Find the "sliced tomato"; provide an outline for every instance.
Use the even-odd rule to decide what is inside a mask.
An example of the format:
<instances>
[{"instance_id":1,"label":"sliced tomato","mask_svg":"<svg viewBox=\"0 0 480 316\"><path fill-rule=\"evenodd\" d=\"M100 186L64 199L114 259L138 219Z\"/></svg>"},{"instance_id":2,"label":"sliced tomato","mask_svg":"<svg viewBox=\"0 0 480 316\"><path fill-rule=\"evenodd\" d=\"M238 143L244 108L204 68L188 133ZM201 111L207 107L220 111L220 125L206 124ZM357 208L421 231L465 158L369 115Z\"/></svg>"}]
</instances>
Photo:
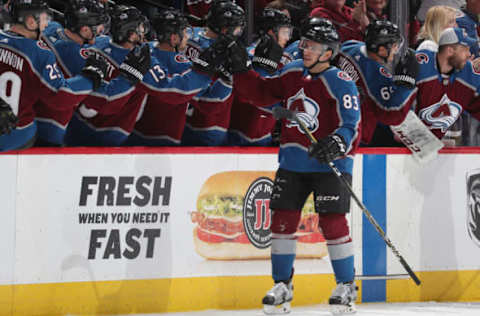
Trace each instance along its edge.
<instances>
[{"instance_id":1,"label":"sliced tomato","mask_svg":"<svg viewBox=\"0 0 480 316\"><path fill-rule=\"evenodd\" d=\"M239 235L239 236L232 240L230 241L244 244L249 244L250 242L246 234L242 233L244 234Z\"/></svg>"},{"instance_id":2,"label":"sliced tomato","mask_svg":"<svg viewBox=\"0 0 480 316\"><path fill-rule=\"evenodd\" d=\"M322 234L320 233L312 233L303 236L299 236L297 240L299 241L297 242L310 243L324 242L325 240Z\"/></svg>"},{"instance_id":3,"label":"sliced tomato","mask_svg":"<svg viewBox=\"0 0 480 316\"><path fill-rule=\"evenodd\" d=\"M226 240L226 238L217 235L211 234L201 229L198 229L197 227L197 235L199 239L205 242L216 243L218 243L222 242Z\"/></svg>"}]
</instances>

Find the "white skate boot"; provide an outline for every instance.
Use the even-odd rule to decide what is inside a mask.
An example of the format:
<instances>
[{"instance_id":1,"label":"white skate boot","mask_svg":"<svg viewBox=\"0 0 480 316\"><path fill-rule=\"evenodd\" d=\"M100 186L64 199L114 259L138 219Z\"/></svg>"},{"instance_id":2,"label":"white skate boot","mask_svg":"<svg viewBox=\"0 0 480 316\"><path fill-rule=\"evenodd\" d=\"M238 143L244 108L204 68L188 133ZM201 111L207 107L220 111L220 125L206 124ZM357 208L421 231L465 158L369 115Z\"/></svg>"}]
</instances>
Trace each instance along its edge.
<instances>
[{"instance_id":1,"label":"white skate boot","mask_svg":"<svg viewBox=\"0 0 480 316\"><path fill-rule=\"evenodd\" d=\"M357 298L357 289L358 289L354 283L339 283L333 292L329 300L329 304L331 309L331 313L334 315L352 314L356 313L355 302Z\"/></svg>"},{"instance_id":2,"label":"white skate boot","mask_svg":"<svg viewBox=\"0 0 480 316\"><path fill-rule=\"evenodd\" d=\"M268 291L262 301L264 307L263 308L264 313L268 315L283 314L290 313L291 309L290 303L293 298L293 285L291 280L288 284L281 282L275 284L272 289Z\"/></svg>"}]
</instances>

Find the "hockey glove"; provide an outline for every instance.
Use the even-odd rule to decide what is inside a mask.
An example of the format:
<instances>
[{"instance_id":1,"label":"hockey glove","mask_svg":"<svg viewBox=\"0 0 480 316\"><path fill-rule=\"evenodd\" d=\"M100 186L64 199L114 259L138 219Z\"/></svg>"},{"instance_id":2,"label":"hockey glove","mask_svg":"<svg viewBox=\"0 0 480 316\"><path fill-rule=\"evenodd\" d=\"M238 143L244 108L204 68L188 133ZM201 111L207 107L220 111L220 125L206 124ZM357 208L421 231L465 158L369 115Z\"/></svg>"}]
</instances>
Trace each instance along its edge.
<instances>
[{"instance_id":1,"label":"hockey glove","mask_svg":"<svg viewBox=\"0 0 480 316\"><path fill-rule=\"evenodd\" d=\"M229 47L229 55L228 68L232 74L246 72L251 69L251 62L248 56L246 48L241 42L237 41Z\"/></svg>"},{"instance_id":2,"label":"hockey glove","mask_svg":"<svg viewBox=\"0 0 480 316\"><path fill-rule=\"evenodd\" d=\"M141 47L136 47L129 52L120 66L120 74L128 80L134 85L143 80L143 77L149 69L151 65L151 59L150 50L149 46L146 44Z\"/></svg>"},{"instance_id":3,"label":"hockey glove","mask_svg":"<svg viewBox=\"0 0 480 316\"><path fill-rule=\"evenodd\" d=\"M93 85L93 89L96 90L101 86L102 81L106 75L108 65L106 61L103 56L95 52L87 58L86 63L82 70L81 69L81 74L92 81Z\"/></svg>"},{"instance_id":4,"label":"hockey glove","mask_svg":"<svg viewBox=\"0 0 480 316\"><path fill-rule=\"evenodd\" d=\"M11 131L16 128L17 122L18 124L18 119L17 117L13 112L11 108L4 100L0 98L0 136L6 134L10 134Z\"/></svg>"},{"instance_id":5,"label":"hockey glove","mask_svg":"<svg viewBox=\"0 0 480 316\"><path fill-rule=\"evenodd\" d=\"M252 62L253 66L262 68L266 70L271 74L275 72L278 68L279 63L283 54L283 49L270 35L266 34L261 39L255 49L255 53Z\"/></svg>"},{"instance_id":6,"label":"hockey glove","mask_svg":"<svg viewBox=\"0 0 480 316\"><path fill-rule=\"evenodd\" d=\"M199 56L192 59L193 66L192 67L196 72L204 73L212 77L219 72L225 72L223 75L228 78L229 74L228 71L222 66L226 63L228 50L228 46L232 44L233 40L230 38L225 36L221 36L213 43L207 48L201 52Z\"/></svg>"},{"instance_id":7,"label":"hockey glove","mask_svg":"<svg viewBox=\"0 0 480 316\"><path fill-rule=\"evenodd\" d=\"M412 89L415 87L416 79L419 69L418 63L416 58L415 51L409 47L404 56L400 60L396 66L393 76L393 80L396 85L403 86L407 88Z\"/></svg>"},{"instance_id":8,"label":"hockey glove","mask_svg":"<svg viewBox=\"0 0 480 316\"><path fill-rule=\"evenodd\" d=\"M334 134L318 140L317 143L312 144L309 148L309 156L313 157L321 163L329 163L345 155L347 146L342 136L337 134Z\"/></svg>"}]
</instances>

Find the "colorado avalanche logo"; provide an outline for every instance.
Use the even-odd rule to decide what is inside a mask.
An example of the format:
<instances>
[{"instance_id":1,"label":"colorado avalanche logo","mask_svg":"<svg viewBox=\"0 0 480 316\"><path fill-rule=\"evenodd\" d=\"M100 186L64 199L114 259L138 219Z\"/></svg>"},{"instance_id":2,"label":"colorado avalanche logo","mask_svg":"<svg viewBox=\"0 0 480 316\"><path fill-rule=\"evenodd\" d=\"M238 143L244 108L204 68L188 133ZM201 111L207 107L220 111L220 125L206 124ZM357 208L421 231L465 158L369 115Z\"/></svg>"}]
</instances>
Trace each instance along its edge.
<instances>
[{"instance_id":1,"label":"colorado avalanche logo","mask_svg":"<svg viewBox=\"0 0 480 316\"><path fill-rule=\"evenodd\" d=\"M419 112L419 117L432 129L440 129L444 134L451 125L453 125L460 115L462 111L462 107L457 103L449 99L446 93L438 103L437 103L422 109Z\"/></svg>"},{"instance_id":2,"label":"colorado avalanche logo","mask_svg":"<svg viewBox=\"0 0 480 316\"><path fill-rule=\"evenodd\" d=\"M294 96L290 97L287 101L287 109L295 111L298 111L297 117L300 119L311 132L315 132L319 126L318 115L320 111L319 105L312 99L306 96L303 87ZM304 133L300 128L296 122L289 122L286 128L297 127L299 132Z\"/></svg>"},{"instance_id":3,"label":"colorado avalanche logo","mask_svg":"<svg viewBox=\"0 0 480 316\"><path fill-rule=\"evenodd\" d=\"M341 79L347 81L352 81L352 78L348 75L349 74L343 71L341 71L337 73L337 76Z\"/></svg>"},{"instance_id":4,"label":"colorado avalanche logo","mask_svg":"<svg viewBox=\"0 0 480 316\"><path fill-rule=\"evenodd\" d=\"M46 50L50 50L50 49L46 43L41 40L37 41L37 46L41 48L42 49Z\"/></svg>"},{"instance_id":5,"label":"colorado avalanche logo","mask_svg":"<svg viewBox=\"0 0 480 316\"><path fill-rule=\"evenodd\" d=\"M81 48L79 52L82 58L87 59L91 54L92 56L92 52L89 49Z\"/></svg>"},{"instance_id":6,"label":"colorado avalanche logo","mask_svg":"<svg viewBox=\"0 0 480 316\"><path fill-rule=\"evenodd\" d=\"M189 61L187 57L182 54L179 54L175 55L175 61L178 63L188 63Z\"/></svg>"},{"instance_id":7,"label":"colorado avalanche logo","mask_svg":"<svg viewBox=\"0 0 480 316\"><path fill-rule=\"evenodd\" d=\"M417 53L416 56L417 62L420 64L425 64L429 62L429 56L424 53Z\"/></svg>"},{"instance_id":8,"label":"colorado avalanche logo","mask_svg":"<svg viewBox=\"0 0 480 316\"><path fill-rule=\"evenodd\" d=\"M384 76L384 77L391 78L392 78L392 76L384 67L380 67L379 70L380 74Z\"/></svg>"}]
</instances>

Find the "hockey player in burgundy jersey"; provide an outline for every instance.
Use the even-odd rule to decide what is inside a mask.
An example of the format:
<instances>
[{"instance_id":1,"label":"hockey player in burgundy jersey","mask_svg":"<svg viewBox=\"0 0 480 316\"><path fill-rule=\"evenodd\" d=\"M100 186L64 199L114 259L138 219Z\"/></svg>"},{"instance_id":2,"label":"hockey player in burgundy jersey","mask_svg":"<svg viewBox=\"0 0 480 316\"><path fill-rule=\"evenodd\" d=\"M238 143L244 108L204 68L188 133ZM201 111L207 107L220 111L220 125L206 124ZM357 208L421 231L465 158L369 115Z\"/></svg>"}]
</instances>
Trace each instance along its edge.
<instances>
[{"instance_id":1,"label":"hockey player in burgundy jersey","mask_svg":"<svg viewBox=\"0 0 480 316\"><path fill-rule=\"evenodd\" d=\"M463 29L457 28L448 28L441 33L439 41L439 53L423 50L417 51L416 57L420 67L417 79L416 112L418 116L440 140L455 122L459 117L463 110L467 110L475 119L480 120L480 78L480 72L476 71L469 60L471 55L470 47L476 44L475 40L469 37Z\"/></svg>"},{"instance_id":2,"label":"hockey player in burgundy jersey","mask_svg":"<svg viewBox=\"0 0 480 316\"><path fill-rule=\"evenodd\" d=\"M274 286L263 299L265 313L273 313L277 306L283 305L282 311L288 311L289 303L293 297L292 279L296 245L295 233L299 223L301 210L309 194L314 191L316 210L319 214L319 225L326 239L330 258L337 284L329 301L334 310L351 311L357 295L354 280L354 257L353 246L345 214L349 212L350 195L348 191L337 178L328 165L332 160L350 182L353 166L353 156L359 142L360 109L359 96L356 86L348 74L329 64L339 49L339 38L334 27L312 26L303 35L299 46L303 51L303 59L293 61L282 68L277 76L262 78L248 67L248 56L240 44L232 46L230 69L234 75L235 93L256 104L270 105L283 100L287 109L298 112L297 117L303 121L319 142L313 145L295 122L289 121L284 122L281 136L279 156L280 166L277 171L270 206L273 211L271 228L272 232L271 258Z\"/></svg>"},{"instance_id":3,"label":"hockey player in burgundy jersey","mask_svg":"<svg viewBox=\"0 0 480 316\"><path fill-rule=\"evenodd\" d=\"M146 104L137 123L127 142L127 145L140 146L176 146L180 145L186 119L186 114L188 97L193 98L197 89L188 91L179 86L176 91L185 96L173 104L164 101L163 96L148 96ZM163 71L165 76L170 77L178 76L187 71L190 71L192 64L183 53L186 47L190 30L188 22L183 14L175 10L164 10L152 21L152 25L157 35L158 44L153 48L152 53L159 62L159 66ZM204 78L206 86L211 82L210 78Z\"/></svg>"},{"instance_id":4,"label":"hockey player in burgundy jersey","mask_svg":"<svg viewBox=\"0 0 480 316\"><path fill-rule=\"evenodd\" d=\"M10 133L0 136L0 151L24 148L32 146L36 136L37 130L34 105L39 101L56 106L60 110L65 106L74 107L91 92L93 88L98 88L106 70L106 62L96 56L89 58L78 76L66 80L58 69L55 56L42 41L38 41L39 34L46 26L49 20L48 7L45 2L38 0L11 0L10 5L10 10L14 23L9 32L0 32L0 83L4 90L0 91L0 95L13 109L19 120L17 128Z\"/></svg>"},{"instance_id":5,"label":"hockey player in burgundy jersey","mask_svg":"<svg viewBox=\"0 0 480 316\"><path fill-rule=\"evenodd\" d=\"M257 47L259 41L247 49L250 56L253 60L253 69L262 76L270 76L277 72L281 67L281 59L283 55L283 49L290 38L292 32L290 18L285 14L279 10L266 8L262 13L260 34L265 40L263 41L264 47ZM252 146L272 146L272 138L271 134L276 122L271 112L271 107L264 107L249 103L234 94L234 99L231 112L231 118L229 130L229 144L241 146L245 145ZM277 41L279 49L275 51L270 50L270 41ZM264 50L268 50L270 56L265 56ZM256 47L259 49L257 52Z\"/></svg>"},{"instance_id":6,"label":"hockey player in burgundy jersey","mask_svg":"<svg viewBox=\"0 0 480 316\"><path fill-rule=\"evenodd\" d=\"M150 97L155 98L165 104L174 105L185 103L202 90L206 89L211 81L210 76L214 75L213 65L219 65L225 60L226 56L221 56L222 52L226 55L226 50L227 38L220 41L216 41L212 46L212 48L192 61L193 65L181 73L173 74L170 77L171 72L168 68L171 56L165 55L163 51L151 43L150 47L152 51L152 59L149 70L143 78L139 78L141 82L136 88L113 97L106 97L98 93L92 94L84 103L87 109L94 109L95 111L85 111L85 113L90 112L97 115L96 111L101 111L104 113L113 109L120 109L118 113L124 113L129 115L127 120L116 121L120 124L115 131L123 133L123 138L118 132L115 138L108 135L109 142L116 141L121 137L123 142L133 129L137 118L142 115L137 111L142 108L135 107L135 112L124 111L140 100L143 108L147 99L147 93ZM112 19L113 28L115 28L114 24L114 19ZM181 60L181 55L175 60ZM162 118L158 118L160 123ZM107 105L104 104L108 101Z\"/></svg>"},{"instance_id":7,"label":"hockey player in burgundy jersey","mask_svg":"<svg viewBox=\"0 0 480 316\"><path fill-rule=\"evenodd\" d=\"M71 0L67 2L65 13L65 30L58 22L50 22L46 29L42 34L42 38L56 56L58 64L65 77L69 78L78 74L84 65L85 61L88 56L85 52L87 47L95 42L95 38L105 26L103 25L107 20L106 11L101 2L94 0ZM35 146L42 146L63 145L67 126L71 120L74 108L70 107L65 107L61 110L56 107L52 107L40 101L36 106L36 121L38 125L38 133L39 137Z\"/></svg>"},{"instance_id":8,"label":"hockey player in burgundy jersey","mask_svg":"<svg viewBox=\"0 0 480 316\"><path fill-rule=\"evenodd\" d=\"M146 95L133 86L127 91L120 91L116 97L123 94L125 102L119 106L115 101L106 99L99 106L98 99L94 96L85 99L76 111L68 128L66 138L66 144L70 146L120 146L125 142L132 130L140 110L145 103ZM111 28L112 40L95 44L91 49L98 49L109 63L109 72L106 79L108 82L120 74L120 66L129 52L142 42L146 33L144 18L139 10L135 8L121 5L115 8L111 17ZM151 65L147 64L146 69Z\"/></svg>"},{"instance_id":9,"label":"hockey player in burgundy jersey","mask_svg":"<svg viewBox=\"0 0 480 316\"><path fill-rule=\"evenodd\" d=\"M401 146L401 144L395 141L388 125L398 125L404 120L415 99L415 79L418 67L413 51L408 51L406 57L400 61L392 75L391 67L393 59L399 48L401 41L400 31L396 25L388 21L374 21L368 26L366 32L365 43L356 41L347 41L342 45L336 61L337 66L349 74L356 83L361 96L362 110L362 144L382 147L391 146Z\"/></svg>"},{"instance_id":10,"label":"hockey player in burgundy jersey","mask_svg":"<svg viewBox=\"0 0 480 316\"><path fill-rule=\"evenodd\" d=\"M233 98L232 93L232 85L230 75L226 74L213 82L210 87L194 97L190 104L187 114L187 120L182 141L183 145L196 146L213 146L226 145L228 140L227 130L230 122L230 115ZM207 29L195 28L192 38L189 40L186 52L187 57L191 60L197 56L208 47L220 36L238 37L242 34L245 23L245 17L243 9L230 0L214 1L207 16Z\"/></svg>"}]
</instances>

